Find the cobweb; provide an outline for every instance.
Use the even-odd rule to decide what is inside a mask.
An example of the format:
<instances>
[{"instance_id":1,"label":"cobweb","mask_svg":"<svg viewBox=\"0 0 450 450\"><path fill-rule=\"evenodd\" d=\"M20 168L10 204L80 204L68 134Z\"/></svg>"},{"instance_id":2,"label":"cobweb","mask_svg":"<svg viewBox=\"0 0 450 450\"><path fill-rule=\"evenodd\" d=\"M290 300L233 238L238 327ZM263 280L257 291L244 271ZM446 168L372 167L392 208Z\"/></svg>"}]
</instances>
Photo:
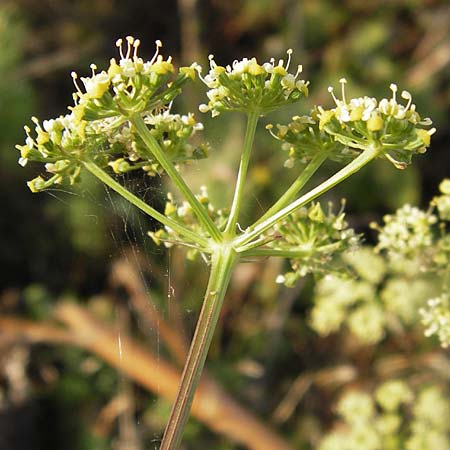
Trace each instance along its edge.
<instances>
[{"instance_id":1,"label":"cobweb","mask_svg":"<svg viewBox=\"0 0 450 450\"><path fill-rule=\"evenodd\" d=\"M119 368L115 369L117 377L117 392L113 393L114 398L124 398L126 405L116 416L117 427L112 427L113 445L114 450L140 450L158 448L160 443L162 430L142 423L141 416L145 412L137 403L143 404L142 398L146 397L147 405L149 400L158 414L160 408L157 404L164 403L163 414L168 412L169 403L160 400L159 385L155 392L142 392L131 379L121 373L120 365L126 350L123 345L123 336L139 337L141 345L156 356L157 366L164 359L170 361L160 333L160 320L167 320L167 324L175 313L180 313L179 305L173 310L174 303L178 301L172 278L172 250L155 246L147 232L159 228L159 224L122 198L111 189L96 180L97 186L83 183L81 188L69 191L63 188L46 191L49 195L68 206L73 196L80 197L100 212L98 216L86 213L82 219L92 222L91 227L100 226L99 215L108 217L106 228L111 245L108 266L109 280L99 290L105 292L113 305L116 340L116 350L119 361ZM141 173L118 175L117 180L137 196L159 210L163 210L167 191L161 178L147 176ZM146 298L129 300L134 294L124 278L124 267L136 278L132 283ZM119 266L123 270L119 280L114 279ZM159 426L166 418L162 417ZM181 316L177 320L181 324Z\"/></svg>"}]
</instances>

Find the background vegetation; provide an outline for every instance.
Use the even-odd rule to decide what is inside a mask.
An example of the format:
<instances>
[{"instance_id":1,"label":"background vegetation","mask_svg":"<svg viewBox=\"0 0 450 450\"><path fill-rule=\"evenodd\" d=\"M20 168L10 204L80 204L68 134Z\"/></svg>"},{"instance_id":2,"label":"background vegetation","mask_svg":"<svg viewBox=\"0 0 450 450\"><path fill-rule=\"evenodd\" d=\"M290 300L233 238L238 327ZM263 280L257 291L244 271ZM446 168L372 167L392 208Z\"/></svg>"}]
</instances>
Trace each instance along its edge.
<instances>
[{"instance_id":1,"label":"background vegetation","mask_svg":"<svg viewBox=\"0 0 450 450\"><path fill-rule=\"evenodd\" d=\"M165 54L172 54L176 63L205 62L210 52L223 64L245 56L264 58L283 55L286 48L294 48L294 63L303 63L305 78L312 82L309 100L267 120L273 123L287 121L291 115L308 111L314 103L331 103L326 87L345 75L351 95L389 96L388 87L392 81L411 91L419 110L432 117L437 129L430 151L402 173L384 164L374 164L333 192L333 199L348 197L348 221L373 244L375 237L368 225L407 202L426 208L440 181L450 174L450 4L444 0L347 1L187 0L117 2L113 0L40 1L18 0L0 3L0 227L0 450L156 449L169 410L170 380L180 366L199 308L205 273L198 264L185 264L183 251L165 252L155 247L145 233L154 226L87 176L78 188L35 195L29 192L24 181L37 175L36 167L19 168L14 144L24 140L23 126L34 115L45 118L64 113L73 89L69 73L74 68L81 76L94 60L100 68L115 54L114 41L130 33L143 41L142 55L151 56L155 39L163 40ZM334 405L348 386L370 390L389 377L407 378L416 386L432 382L447 389L450 371L444 350L432 341L424 341L420 325L396 327L377 345L360 341L345 329L322 338L310 327L309 316L314 300L314 281L308 277L290 291L273 283L280 263L270 260L242 265L232 283L208 363L204 398L221 403L216 417L199 409L186 432L185 449L243 449L234 442L227 419L233 413L247 422L256 417L297 449L315 449L324 431L332 426ZM211 121L207 134L213 148L210 160L191 166L191 184L213 183L211 194L218 204L232 182L243 130L242 117L230 115L220 127ZM288 177L278 147L262 128L257 138L256 169L251 173L253 188L248 217L270 204ZM158 205L163 205L161 179L143 179L140 174L125 180L134 191ZM145 361L124 345L122 359L117 349L118 337L129 335L148 352ZM177 105L181 111L195 110L205 94L201 85L191 87L183 104ZM142 375L129 372L130 365L142 368Z\"/></svg>"}]
</instances>

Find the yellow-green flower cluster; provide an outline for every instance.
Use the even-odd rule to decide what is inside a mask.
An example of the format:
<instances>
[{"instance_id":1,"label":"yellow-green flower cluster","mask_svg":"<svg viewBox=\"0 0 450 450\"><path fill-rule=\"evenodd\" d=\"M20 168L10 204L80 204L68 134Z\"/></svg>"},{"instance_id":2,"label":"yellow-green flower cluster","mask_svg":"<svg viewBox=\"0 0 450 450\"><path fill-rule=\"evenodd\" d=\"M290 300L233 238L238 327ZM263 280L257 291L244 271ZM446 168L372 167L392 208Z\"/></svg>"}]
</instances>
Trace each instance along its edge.
<instances>
[{"instance_id":1,"label":"yellow-green flower cluster","mask_svg":"<svg viewBox=\"0 0 450 450\"><path fill-rule=\"evenodd\" d=\"M441 296L428 300L427 307L420 309L421 321L425 328L425 336L430 337L428 336L437 335L442 347L446 348L450 346L450 298L448 293L443 293Z\"/></svg>"},{"instance_id":2,"label":"yellow-green flower cluster","mask_svg":"<svg viewBox=\"0 0 450 450\"><path fill-rule=\"evenodd\" d=\"M359 275L361 279L353 279L346 277L329 274L317 283L316 287L314 307L311 312L310 321L311 327L323 337L339 330L344 323L352 333L364 344L373 344L381 340L385 336L386 315L382 305L377 299L377 285L384 276L386 268L382 258L374 253L368 248L362 248L356 251L346 253L342 256L352 270ZM365 270L369 267L373 270Z\"/></svg>"},{"instance_id":3,"label":"yellow-green flower cluster","mask_svg":"<svg viewBox=\"0 0 450 450\"><path fill-rule=\"evenodd\" d=\"M434 198L430 203L430 207L427 211L423 211L416 207L405 205L392 215L385 215L383 227L376 224L370 224L373 228L379 231L379 242L375 249L379 252L386 252L391 264L397 271L405 273L409 272L436 273L447 279L447 290L450 285L450 236L446 230L446 224L450 195L446 193L450 189L448 180L444 180L440 185L441 195Z\"/></svg>"},{"instance_id":4,"label":"yellow-green flower cluster","mask_svg":"<svg viewBox=\"0 0 450 450\"><path fill-rule=\"evenodd\" d=\"M282 142L281 148L288 153L288 158L285 163L286 167L292 168L297 160L302 164L308 163L313 157L319 153L325 153L329 159L340 162L347 162L357 156L360 152L343 144L319 127L319 111L315 107L309 116L294 116L288 125L277 124L275 128L270 123L266 127L276 139Z\"/></svg>"},{"instance_id":5,"label":"yellow-green flower cluster","mask_svg":"<svg viewBox=\"0 0 450 450\"><path fill-rule=\"evenodd\" d=\"M373 251L372 247L366 246L352 252L347 252L342 255L343 265L348 274L328 275L316 283L314 302L310 317L310 325L320 335L325 336L338 331L345 326L362 344L376 344L390 332L395 333L416 326L420 323L419 310L425 306L431 295L441 295L444 277L433 272L420 270L416 265L416 271L412 273L410 267L404 267L404 271L399 271L401 267Z\"/></svg>"},{"instance_id":6,"label":"yellow-green flower cluster","mask_svg":"<svg viewBox=\"0 0 450 450\"><path fill-rule=\"evenodd\" d=\"M32 192L37 192L56 184L61 184L66 181L72 184L77 181L81 169L80 162L84 154L88 153L97 147L101 147L104 141L102 136L93 136L88 140L86 136L86 122L76 119L73 113L68 115L45 121L41 124L37 118L31 118L35 125L35 135L32 136L30 127L26 126L25 130L27 137L24 145L16 145L20 152L19 164L25 166L29 160L45 163L45 169L51 176L47 180L40 176L28 182L28 186Z\"/></svg>"},{"instance_id":7,"label":"yellow-green flower cluster","mask_svg":"<svg viewBox=\"0 0 450 450\"><path fill-rule=\"evenodd\" d=\"M395 276L390 276L379 294L387 314L398 318L406 326L413 326L419 322L419 310L424 306L431 295L438 295L440 292L439 283L437 279L421 272L412 274L402 274L398 272L397 267L395 267Z\"/></svg>"},{"instance_id":8,"label":"yellow-green flower cluster","mask_svg":"<svg viewBox=\"0 0 450 450\"><path fill-rule=\"evenodd\" d=\"M17 146L21 153L19 164L26 165L29 160L45 163L45 169L51 176L46 180L41 175L28 183L30 189L34 192L65 182L72 184L78 180L84 159L92 159L102 167L109 167L116 173L124 173L134 170L141 169L150 175L162 173L162 169L131 124L126 119L108 118L93 121L77 120L73 113L56 119L44 121L41 125L37 118L33 118L35 125L35 137L31 137L31 130L26 126L27 138L25 144ZM195 120L192 114L185 115L171 114L169 108L156 114L147 114L143 116L149 130L170 160L176 165L207 157L209 148L207 144L193 145L191 140L197 132L203 130L203 125Z\"/></svg>"},{"instance_id":9,"label":"yellow-green flower cluster","mask_svg":"<svg viewBox=\"0 0 450 450\"><path fill-rule=\"evenodd\" d=\"M434 239L432 226L438 221L437 217L429 211L423 211L418 208L407 204L396 211L394 215L385 215L383 219L384 221L384 226L371 225L379 231L377 249L377 251L386 251L390 259L401 262L412 261L419 256L424 257L426 253L430 250Z\"/></svg>"},{"instance_id":10,"label":"yellow-green flower cluster","mask_svg":"<svg viewBox=\"0 0 450 450\"><path fill-rule=\"evenodd\" d=\"M207 95L209 100L207 104L200 105L200 111L204 112L211 111L213 117L225 111L239 111L251 113L265 114L287 104L293 103L308 95L308 82L298 79L303 67L299 66L295 75L288 72L291 58L292 50L288 50L288 58L286 63L281 59L277 64L274 59L260 65L255 58L238 60L225 67L217 65L212 55L210 55L210 72L202 79L209 89Z\"/></svg>"},{"instance_id":11,"label":"yellow-green flower cluster","mask_svg":"<svg viewBox=\"0 0 450 450\"><path fill-rule=\"evenodd\" d=\"M396 213L385 218L385 227L376 227L380 232L378 245L374 247L365 247L353 252L345 252L341 257L347 272L355 275L351 278L345 272L339 276L329 275L320 280L316 285L314 306L311 312L310 324L315 331L324 336L337 331L344 325L363 343L370 344L376 343L389 332L395 333L419 325L421 321L426 329L426 336L436 335L444 347L450 342L450 303L447 298L450 287L450 236L446 231L444 222L438 222L438 217L432 214L432 207L426 212L408 205L399 209ZM441 183L442 196L434 198L431 205L436 207L436 199L445 198L445 183Z\"/></svg>"},{"instance_id":12,"label":"yellow-green flower cluster","mask_svg":"<svg viewBox=\"0 0 450 450\"><path fill-rule=\"evenodd\" d=\"M329 90L336 104L335 108L328 110L319 107L319 128L332 136L344 145L360 151L373 145L380 150L380 155L386 158L399 169L404 169L411 161L412 156L417 153L424 153L430 144L430 139L436 130L434 128L428 129L431 124L431 119L421 119L412 100L411 93L403 91L401 97L407 101L406 105L397 102L397 88L396 84L391 84L392 98L388 99L385 98L378 102L377 99L366 96L347 100L345 90L346 79L341 79L342 89L342 99L338 99L334 94L332 86Z\"/></svg>"},{"instance_id":13,"label":"yellow-green flower cluster","mask_svg":"<svg viewBox=\"0 0 450 450\"><path fill-rule=\"evenodd\" d=\"M136 55L140 42L131 37L126 37L127 51L122 48L122 40L117 41L121 58L118 62L112 59L108 70L96 74L94 65L91 77L81 78L84 88L83 92L77 81L77 74L72 74L77 90L74 96L76 105L70 108L70 114L40 123L36 117L32 119L35 124L34 134L29 127L25 127L27 137L24 145L16 146L20 151L19 163L24 166L29 160L44 163L46 171L51 175L45 179L41 175L28 183L33 193L66 182L73 184L78 180L84 161L92 160L102 168L110 168L116 173L123 173L141 168L150 175L161 173L162 169L129 121L130 114L139 114L147 125L149 130L171 162L177 165L188 161L206 157L208 153L208 144L193 145L191 139L204 126L195 120L193 114L183 115L170 113L171 102L183 83L194 76L198 69L196 64L189 68L183 68L173 80L174 69L170 57L166 61L158 54L161 44L158 40L156 53L150 61L145 62Z\"/></svg>"},{"instance_id":14,"label":"yellow-green flower cluster","mask_svg":"<svg viewBox=\"0 0 450 450\"><path fill-rule=\"evenodd\" d=\"M125 50L123 40L119 39L115 44L119 49L120 60L111 59L108 69L96 73L97 68L95 64L91 65L92 73L91 77L81 77L82 86L78 81L78 75L72 71L72 75L77 91L74 95L75 105L72 109L76 117L88 120L95 120L110 117L125 116L140 113L152 112L170 103L180 92L180 87L189 79L195 78L196 72L200 70L199 66L195 63L190 67L181 68L176 76L171 57L165 59L158 53L162 45L160 41L156 41L156 51L151 60L145 61L138 56L139 40L128 35Z\"/></svg>"},{"instance_id":15,"label":"yellow-green flower cluster","mask_svg":"<svg viewBox=\"0 0 450 450\"><path fill-rule=\"evenodd\" d=\"M274 232L276 237L268 244L272 249L291 252L294 256L290 259L291 271L277 277L277 282L292 287L299 278L311 273L320 275L326 273L330 270L334 256L346 250L354 248L358 245L358 237L345 221L345 214L343 210L343 204L341 209L337 214L333 213L331 204L329 204L328 211L324 211L319 203L314 203L308 208L302 208L287 218L275 227Z\"/></svg>"},{"instance_id":16,"label":"yellow-green flower cluster","mask_svg":"<svg viewBox=\"0 0 450 450\"><path fill-rule=\"evenodd\" d=\"M171 193L168 193L164 213L168 217L178 222L191 230L198 235L209 239L208 234L198 222L194 213L189 203L184 200L179 206ZM169 248L175 244L185 245L188 249L187 255L188 259L194 259L197 255L202 253L202 249L198 247L195 243L189 244L186 237L181 237L173 230L167 226L156 231L149 231L148 234L157 245L163 245ZM224 229L228 217L228 213L221 209L216 209L210 201L206 186L202 186L200 192L196 197L199 201L206 209L210 217L219 229Z\"/></svg>"},{"instance_id":17,"label":"yellow-green flower cluster","mask_svg":"<svg viewBox=\"0 0 450 450\"><path fill-rule=\"evenodd\" d=\"M442 195L436 196L433 200L433 204L436 206L439 217L443 220L450 221L450 179L445 179L439 184L439 189Z\"/></svg>"},{"instance_id":18,"label":"yellow-green flower cluster","mask_svg":"<svg viewBox=\"0 0 450 450\"><path fill-rule=\"evenodd\" d=\"M336 410L342 421L339 426L324 437L317 450L450 450L449 434L450 426L448 415L450 411L448 397L436 386L429 386L422 390L418 394L414 393L406 383L400 380L389 380L376 389L373 395L359 390L353 390L346 393L339 401Z\"/></svg>"}]
</instances>

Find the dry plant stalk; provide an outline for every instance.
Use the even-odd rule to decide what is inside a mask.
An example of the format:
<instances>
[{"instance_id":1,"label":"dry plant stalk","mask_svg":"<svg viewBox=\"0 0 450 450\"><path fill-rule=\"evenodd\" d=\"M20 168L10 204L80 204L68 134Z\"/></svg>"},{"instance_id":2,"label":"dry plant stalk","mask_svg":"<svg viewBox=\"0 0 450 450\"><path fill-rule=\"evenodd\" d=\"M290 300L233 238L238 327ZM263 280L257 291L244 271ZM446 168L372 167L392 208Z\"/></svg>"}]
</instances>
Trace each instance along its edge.
<instances>
[{"instance_id":1,"label":"dry plant stalk","mask_svg":"<svg viewBox=\"0 0 450 450\"><path fill-rule=\"evenodd\" d=\"M91 352L146 389L169 400L175 397L180 376L179 370L140 345L130 337L121 335L122 351L119 355L116 328L102 323L84 308L73 303L63 302L55 309L55 317L67 327L63 329L54 323L40 324L7 316L0 317L0 327L3 333L32 342L41 342L60 343L78 346ZM287 442L225 392L215 381L203 378L194 399L192 410L192 414L210 429L227 437L251 450L294 450Z\"/></svg>"}]
</instances>

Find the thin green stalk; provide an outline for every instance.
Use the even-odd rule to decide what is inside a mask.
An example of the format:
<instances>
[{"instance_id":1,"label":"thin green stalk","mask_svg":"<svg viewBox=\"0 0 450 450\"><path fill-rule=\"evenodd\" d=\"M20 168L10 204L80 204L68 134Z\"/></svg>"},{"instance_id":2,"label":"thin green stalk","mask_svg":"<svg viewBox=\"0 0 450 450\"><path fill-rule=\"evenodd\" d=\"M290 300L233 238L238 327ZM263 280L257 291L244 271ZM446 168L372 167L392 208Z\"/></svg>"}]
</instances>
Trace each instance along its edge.
<instances>
[{"instance_id":1,"label":"thin green stalk","mask_svg":"<svg viewBox=\"0 0 450 450\"><path fill-rule=\"evenodd\" d=\"M176 450L180 443L184 427L188 419L195 391L199 382L209 348L216 326L224 297L228 286L232 271L237 261L237 255L231 247L225 247L217 250L212 256L210 277L202 308L181 379L178 391L159 450Z\"/></svg>"},{"instance_id":2,"label":"thin green stalk","mask_svg":"<svg viewBox=\"0 0 450 450\"><path fill-rule=\"evenodd\" d=\"M222 238L222 235L208 214L208 213L204 206L200 203L172 163L167 157L156 140L148 129L142 117L138 115L135 115L130 118L130 122L134 125L143 141L156 159L166 172L173 182L181 192L204 227L216 242L220 242Z\"/></svg>"},{"instance_id":3,"label":"thin green stalk","mask_svg":"<svg viewBox=\"0 0 450 450\"><path fill-rule=\"evenodd\" d=\"M202 248L202 251L207 251L209 244L208 240L185 227L181 224L166 216L155 209L136 196L115 180L95 163L91 161L85 161L83 164L89 172L90 172L100 180L127 200L148 215L161 223L177 232Z\"/></svg>"},{"instance_id":4,"label":"thin green stalk","mask_svg":"<svg viewBox=\"0 0 450 450\"><path fill-rule=\"evenodd\" d=\"M234 237L239 214L242 201L242 197L252 148L259 116L255 111L247 114L247 123L242 154L237 178L236 185L229 218L226 226L225 233Z\"/></svg>"},{"instance_id":5,"label":"thin green stalk","mask_svg":"<svg viewBox=\"0 0 450 450\"><path fill-rule=\"evenodd\" d=\"M268 218L272 216L290 203L318 169L326 159L328 154L325 150L316 154L302 172L291 185L288 189L271 208L264 213L252 226L253 227L263 222Z\"/></svg>"},{"instance_id":6,"label":"thin green stalk","mask_svg":"<svg viewBox=\"0 0 450 450\"><path fill-rule=\"evenodd\" d=\"M377 146L372 145L346 166L315 188L306 194L302 196L256 226L250 229L235 239L233 244L237 252L243 252L255 246L251 241L269 229L299 208L310 202L358 171L364 166L372 160L379 154L380 150Z\"/></svg>"}]
</instances>

